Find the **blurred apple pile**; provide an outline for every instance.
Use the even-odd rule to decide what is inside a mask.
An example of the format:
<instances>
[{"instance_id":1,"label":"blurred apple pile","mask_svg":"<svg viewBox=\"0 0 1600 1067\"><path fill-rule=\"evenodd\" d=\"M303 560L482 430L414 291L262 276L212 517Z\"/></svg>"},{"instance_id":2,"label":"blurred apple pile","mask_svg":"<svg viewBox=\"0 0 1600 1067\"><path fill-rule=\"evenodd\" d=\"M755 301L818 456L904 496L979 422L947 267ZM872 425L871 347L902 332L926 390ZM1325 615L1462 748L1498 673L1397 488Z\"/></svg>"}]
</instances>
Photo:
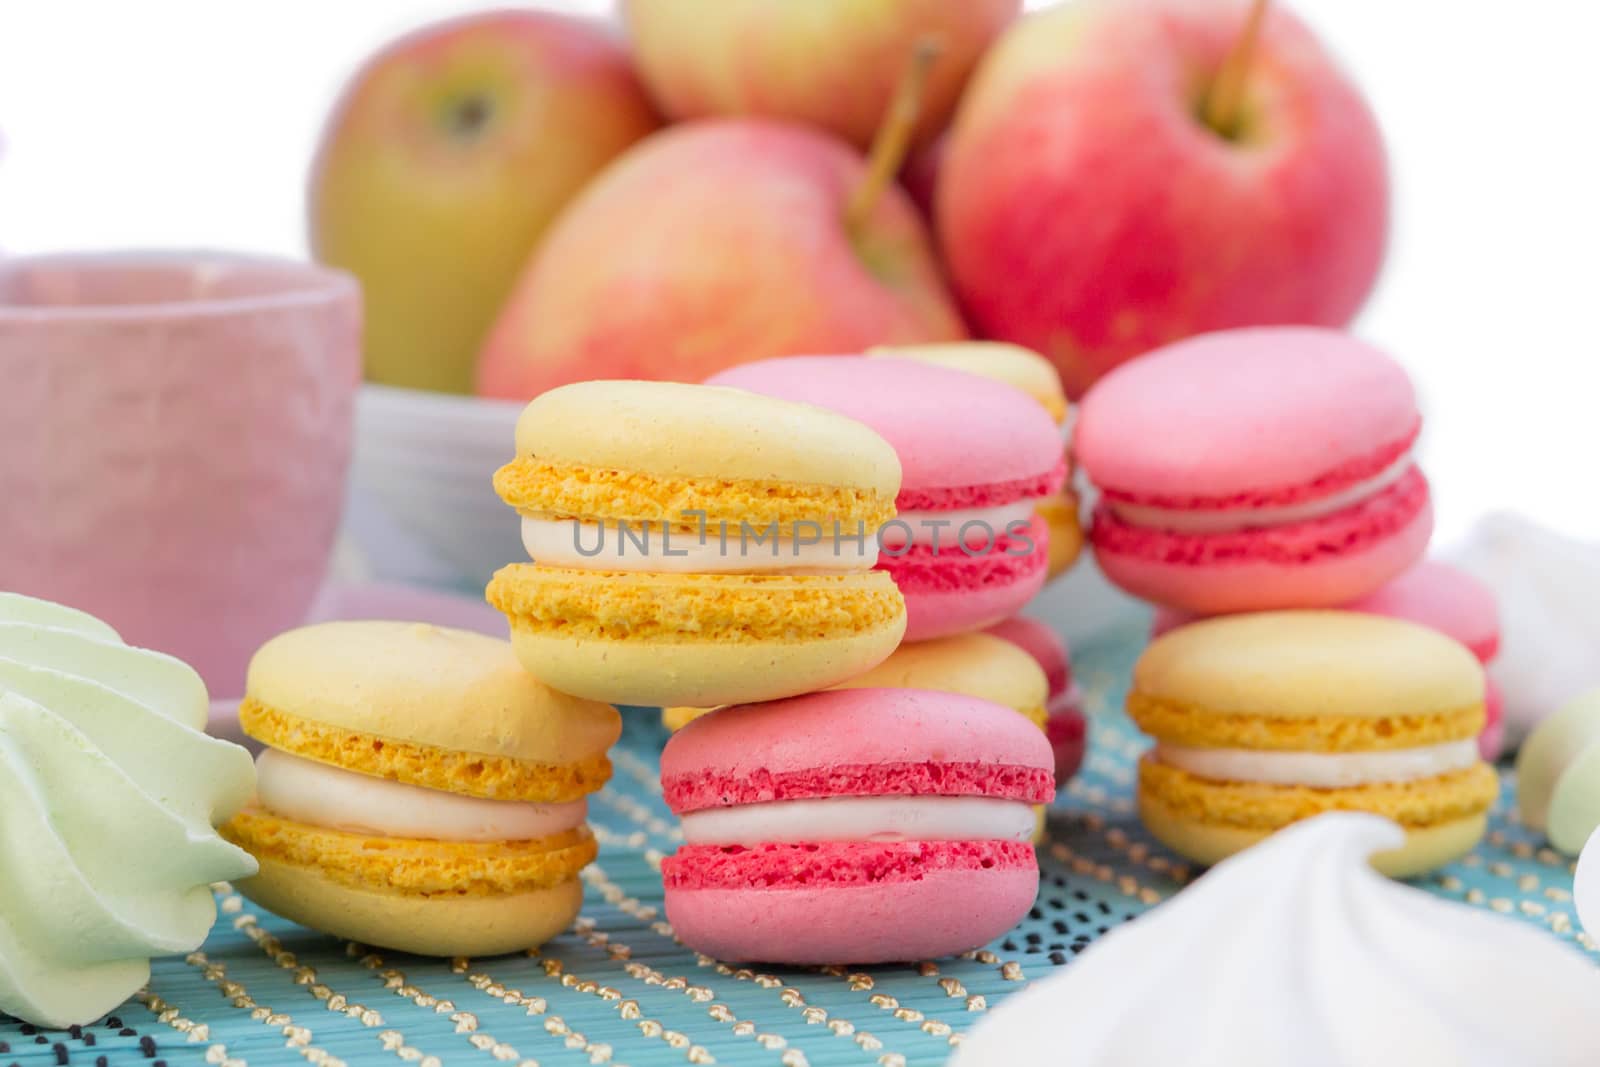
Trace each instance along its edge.
<instances>
[{"instance_id":1,"label":"blurred apple pile","mask_svg":"<svg viewBox=\"0 0 1600 1067\"><path fill-rule=\"evenodd\" d=\"M496 12L427 28L388 47L358 72L329 123L310 184L311 234L316 255L359 276L367 299L367 378L383 384L522 400L575 379L631 377L697 381L731 364L781 355L977 337L1015 342L1050 356L1074 397L1115 364L1190 333L1265 322L1345 325L1364 299L1380 266L1387 227L1388 184L1380 133L1361 95L1300 21L1264 0L1072 0L1023 16L1018 0L622 0L622 27L535 11Z\"/></svg>"}]
</instances>

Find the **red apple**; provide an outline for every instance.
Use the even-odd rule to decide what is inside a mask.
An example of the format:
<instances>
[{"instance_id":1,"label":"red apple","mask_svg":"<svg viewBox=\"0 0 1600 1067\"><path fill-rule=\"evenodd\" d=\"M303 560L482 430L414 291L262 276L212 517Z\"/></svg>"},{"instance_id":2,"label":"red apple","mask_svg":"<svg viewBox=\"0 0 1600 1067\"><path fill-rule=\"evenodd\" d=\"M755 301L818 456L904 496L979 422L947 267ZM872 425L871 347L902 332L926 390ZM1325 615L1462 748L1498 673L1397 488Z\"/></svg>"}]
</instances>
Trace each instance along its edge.
<instances>
[{"instance_id":1,"label":"red apple","mask_svg":"<svg viewBox=\"0 0 1600 1067\"><path fill-rule=\"evenodd\" d=\"M1227 122L1206 117L1208 98L1251 19L1244 0L1078 0L1017 21L985 57L958 112L941 161L936 203L939 235L958 294L977 332L1044 352L1053 359L1074 398L1115 365L1156 346L1193 333L1254 324L1295 323L1342 326L1356 313L1373 284L1385 246L1389 200L1385 157L1377 125L1360 94L1304 25L1277 7L1267 12L1247 56L1237 104Z\"/></svg>"},{"instance_id":2,"label":"red apple","mask_svg":"<svg viewBox=\"0 0 1600 1067\"><path fill-rule=\"evenodd\" d=\"M961 339L966 332L941 279L922 219L901 188L888 181L856 226L847 221L848 203L867 178L867 164L852 147L820 131L770 120L724 119L681 124L647 138L607 169L557 218L512 294L479 360L478 390L483 395L522 400L571 381L594 378L637 378L697 381L736 363L807 352L856 352L874 344Z\"/></svg>"}]
</instances>

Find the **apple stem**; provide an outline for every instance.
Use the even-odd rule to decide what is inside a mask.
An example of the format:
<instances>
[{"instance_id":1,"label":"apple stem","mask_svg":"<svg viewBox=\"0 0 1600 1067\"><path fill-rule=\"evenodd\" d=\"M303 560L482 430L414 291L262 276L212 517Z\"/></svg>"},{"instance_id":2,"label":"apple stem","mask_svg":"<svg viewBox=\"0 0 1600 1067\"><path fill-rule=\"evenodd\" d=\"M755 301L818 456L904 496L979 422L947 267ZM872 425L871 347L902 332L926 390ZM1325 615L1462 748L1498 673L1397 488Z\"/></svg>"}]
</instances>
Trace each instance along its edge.
<instances>
[{"instance_id":1,"label":"apple stem","mask_svg":"<svg viewBox=\"0 0 1600 1067\"><path fill-rule=\"evenodd\" d=\"M1238 131L1241 103L1255 48L1270 0L1253 0L1245 22L1232 48L1224 60L1205 102L1204 119L1206 123L1224 137L1233 137Z\"/></svg>"},{"instance_id":2,"label":"apple stem","mask_svg":"<svg viewBox=\"0 0 1600 1067\"><path fill-rule=\"evenodd\" d=\"M908 151L914 127L920 113L928 75L941 50L938 41L930 35L916 41L895 93L875 134L867 162L867 172L852 192L845 209L845 222L849 232L858 233L866 224L884 191L899 171Z\"/></svg>"}]
</instances>

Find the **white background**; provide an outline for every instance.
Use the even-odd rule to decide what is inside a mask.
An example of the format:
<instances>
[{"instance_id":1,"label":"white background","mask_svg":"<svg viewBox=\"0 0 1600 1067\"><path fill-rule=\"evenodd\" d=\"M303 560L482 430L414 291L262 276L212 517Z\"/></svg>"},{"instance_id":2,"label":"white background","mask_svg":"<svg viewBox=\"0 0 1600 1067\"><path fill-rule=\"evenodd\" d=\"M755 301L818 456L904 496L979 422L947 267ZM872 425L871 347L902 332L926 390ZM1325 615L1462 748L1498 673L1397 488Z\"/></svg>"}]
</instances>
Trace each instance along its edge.
<instances>
[{"instance_id":1,"label":"white background","mask_svg":"<svg viewBox=\"0 0 1600 1067\"><path fill-rule=\"evenodd\" d=\"M1586 539L1600 537L1600 481L1594 473L1600 399L1600 133L1600 5L1584 0L1301 0L1292 5L1317 28L1366 90L1390 139L1396 191L1396 230L1382 286L1355 329L1399 355L1417 377L1428 414L1423 457L1438 497L1441 533L1454 537L1481 511L1507 506ZM435 0L321 0L305 3L210 0L2 0L0 17L0 248L13 252L128 246L204 246L303 254L303 179L320 123L341 81L369 51L401 30L478 5ZM548 0L547 7L593 12L607 9L605 0Z\"/></svg>"}]
</instances>

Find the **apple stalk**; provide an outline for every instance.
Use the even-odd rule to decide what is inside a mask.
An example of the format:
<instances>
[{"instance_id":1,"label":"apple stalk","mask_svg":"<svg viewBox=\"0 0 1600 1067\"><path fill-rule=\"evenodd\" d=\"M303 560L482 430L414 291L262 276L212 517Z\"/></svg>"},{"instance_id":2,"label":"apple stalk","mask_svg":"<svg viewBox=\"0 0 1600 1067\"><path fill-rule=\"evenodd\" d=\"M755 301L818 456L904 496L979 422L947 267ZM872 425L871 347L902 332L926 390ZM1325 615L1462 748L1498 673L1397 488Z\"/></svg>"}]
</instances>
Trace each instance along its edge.
<instances>
[{"instance_id":1,"label":"apple stalk","mask_svg":"<svg viewBox=\"0 0 1600 1067\"><path fill-rule=\"evenodd\" d=\"M1238 131L1241 104L1255 49L1270 0L1253 0L1245 22L1232 48L1224 60L1206 98L1203 114L1205 123L1223 137L1232 138Z\"/></svg>"},{"instance_id":2,"label":"apple stalk","mask_svg":"<svg viewBox=\"0 0 1600 1067\"><path fill-rule=\"evenodd\" d=\"M941 50L938 40L930 36L920 38L913 48L906 68L874 137L867 161L867 172L851 193L845 209L845 225L850 234L858 234L864 228L885 188L894 180L904 162L921 108L928 75Z\"/></svg>"}]
</instances>

